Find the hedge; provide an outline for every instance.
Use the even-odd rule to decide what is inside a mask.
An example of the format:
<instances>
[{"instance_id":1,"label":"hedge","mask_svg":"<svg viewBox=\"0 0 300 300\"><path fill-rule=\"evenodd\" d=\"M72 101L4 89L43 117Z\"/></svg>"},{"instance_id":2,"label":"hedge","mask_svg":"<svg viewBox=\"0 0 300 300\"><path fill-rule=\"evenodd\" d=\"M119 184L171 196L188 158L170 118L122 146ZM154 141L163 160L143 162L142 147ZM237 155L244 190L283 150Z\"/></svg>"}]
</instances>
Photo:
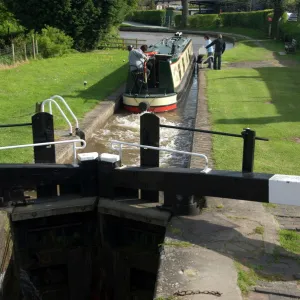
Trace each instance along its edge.
<instances>
[{"instance_id":1,"label":"hedge","mask_svg":"<svg viewBox=\"0 0 300 300\"><path fill-rule=\"evenodd\" d=\"M192 29L209 28L214 28L223 26L226 27L238 27L253 28L255 29L260 28L267 31L268 25L267 17L273 14L273 10L262 10L264 11L259 11L232 13L223 13L219 15L215 14L200 14L189 16L188 21L188 27ZM176 27L180 27L181 20L181 16L176 16L175 21Z\"/></svg>"},{"instance_id":2,"label":"hedge","mask_svg":"<svg viewBox=\"0 0 300 300\"><path fill-rule=\"evenodd\" d=\"M215 14L205 14L201 15L194 15L188 18L188 27L191 28L202 28L200 27L207 28L212 28L217 27L217 20L219 19L219 15Z\"/></svg>"},{"instance_id":3,"label":"hedge","mask_svg":"<svg viewBox=\"0 0 300 300\"><path fill-rule=\"evenodd\" d=\"M130 14L127 15L125 19L128 21L133 21L151 25L161 26L165 26L166 12L165 10L148 10L146 11L135 11Z\"/></svg>"},{"instance_id":4,"label":"hedge","mask_svg":"<svg viewBox=\"0 0 300 300\"><path fill-rule=\"evenodd\" d=\"M255 29L259 28L262 30L267 30L268 26L267 18L273 14L273 10L264 10L262 11L243 12L223 13L219 14L221 15L213 14L201 14L193 15L188 17L188 27L192 29L209 28L214 28L223 26L226 27L240 27L251 28ZM166 10L149 10L147 11L135 11L127 16L126 19L128 21L133 21L140 22L145 24L163 26L165 25L166 15ZM173 11L173 15L174 14L173 18L176 27L180 27L181 23L181 13Z\"/></svg>"},{"instance_id":5,"label":"hedge","mask_svg":"<svg viewBox=\"0 0 300 300\"><path fill-rule=\"evenodd\" d=\"M272 13L272 10L264 10L262 11L243 12L235 13L237 12L231 13L222 13L220 16L221 20L221 24L225 27L243 27L257 29L266 30L268 26L268 21L267 19L269 14Z\"/></svg>"}]
</instances>

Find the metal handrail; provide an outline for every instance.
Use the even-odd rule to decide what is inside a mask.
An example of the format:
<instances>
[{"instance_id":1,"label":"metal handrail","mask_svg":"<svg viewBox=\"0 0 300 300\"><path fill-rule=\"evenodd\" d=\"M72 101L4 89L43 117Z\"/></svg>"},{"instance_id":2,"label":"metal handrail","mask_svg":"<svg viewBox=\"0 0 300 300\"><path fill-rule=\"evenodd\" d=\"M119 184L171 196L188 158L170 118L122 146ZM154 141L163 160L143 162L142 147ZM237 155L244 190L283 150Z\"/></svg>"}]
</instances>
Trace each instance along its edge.
<instances>
[{"instance_id":1,"label":"metal handrail","mask_svg":"<svg viewBox=\"0 0 300 300\"><path fill-rule=\"evenodd\" d=\"M86 146L86 141L81 139L74 139L72 140L67 140L51 142L40 143L32 144L15 145L11 146L4 146L0 147L0 150L4 150L22 148L33 147L46 146L60 144L65 144L72 143L73 145L73 161L75 165L77 162L77 154L76 150L80 150L85 148ZM77 141L81 143L81 146L76 146Z\"/></svg>"},{"instance_id":2,"label":"metal handrail","mask_svg":"<svg viewBox=\"0 0 300 300\"><path fill-rule=\"evenodd\" d=\"M205 170L208 169L208 159L206 155L192 152L189 152L176 150L160 147L156 147L132 143L117 141L114 140L110 142L113 150L118 150L119 152L120 160L122 160L122 145L126 145L139 148L149 149L174 153L183 154L204 158L205 162ZM114 148L114 144L118 144L118 148Z\"/></svg>"},{"instance_id":3,"label":"metal handrail","mask_svg":"<svg viewBox=\"0 0 300 300\"><path fill-rule=\"evenodd\" d=\"M68 124L69 126L69 130L70 130L69 134L72 135L73 131L72 130L72 125L67 117L58 104L54 99L49 98L49 99L44 100L41 105L41 111L44 112L44 108L45 104L49 102L49 103L53 102L56 106ZM49 105L49 109L51 115L52 113L52 106Z\"/></svg>"},{"instance_id":4,"label":"metal handrail","mask_svg":"<svg viewBox=\"0 0 300 300\"><path fill-rule=\"evenodd\" d=\"M16 123L14 124L0 124L0 128L6 128L17 127L32 126L32 123Z\"/></svg>"},{"instance_id":5,"label":"metal handrail","mask_svg":"<svg viewBox=\"0 0 300 300\"><path fill-rule=\"evenodd\" d=\"M160 124L159 126L164 128L168 128L180 130L185 130L195 132L206 133L220 135L234 137L243 138L243 135L241 134L235 134L223 132L207 130L200 129L187 127L177 126L168 125ZM255 137L255 140L265 141L269 141L269 139L267 138Z\"/></svg>"},{"instance_id":6,"label":"metal handrail","mask_svg":"<svg viewBox=\"0 0 300 300\"><path fill-rule=\"evenodd\" d=\"M67 103L64 99L64 98L58 95L55 95L49 98L52 99L57 98L62 101L69 112L74 119L76 123L76 129L79 129L79 123L77 118ZM51 102L49 102L49 108L50 110L50 106ZM52 112L51 113L52 115Z\"/></svg>"}]
</instances>

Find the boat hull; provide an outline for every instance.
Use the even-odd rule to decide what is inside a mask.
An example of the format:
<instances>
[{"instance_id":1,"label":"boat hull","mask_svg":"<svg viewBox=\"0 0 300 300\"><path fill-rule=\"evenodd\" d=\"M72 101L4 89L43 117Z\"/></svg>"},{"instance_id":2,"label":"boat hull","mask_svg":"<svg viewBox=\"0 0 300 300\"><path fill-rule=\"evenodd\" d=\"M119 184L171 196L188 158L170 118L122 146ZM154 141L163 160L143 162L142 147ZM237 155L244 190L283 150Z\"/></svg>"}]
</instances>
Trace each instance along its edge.
<instances>
[{"instance_id":1,"label":"boat hull","mask_svg":"<svg viewBox=\"0 0 300 300\"><path fill-rule=\"evenodd\" d=\"M177 93L171 93L173 94L161 95L155 95L155 97L151 96L147 97L139 97L134 95L124 94L123 97L123 104L125 109L133 113L138 113L142 112L142 108L141 110L140 105L142 103L147 103L149 107L147 110L153 112L164 112L173 110L177 108Z\"/></svg>"}]
</instances>

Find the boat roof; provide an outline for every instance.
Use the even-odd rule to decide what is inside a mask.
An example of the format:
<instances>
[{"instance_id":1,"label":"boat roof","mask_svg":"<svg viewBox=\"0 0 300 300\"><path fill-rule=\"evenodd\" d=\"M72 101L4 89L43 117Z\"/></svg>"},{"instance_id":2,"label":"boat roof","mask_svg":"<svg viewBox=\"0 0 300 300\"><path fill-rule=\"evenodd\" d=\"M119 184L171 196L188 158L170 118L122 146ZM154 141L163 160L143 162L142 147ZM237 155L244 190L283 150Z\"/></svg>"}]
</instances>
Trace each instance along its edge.
<instances>
[{"instance_id":1,"label":"boat roof","mask_svg":"<svg viewBox=\"0 0 300 300\"><path fill-rule=\"evenodd\" d=\"M159 42L153 45L149 46L148 51L149 52L158 52L158 54L169 55L174 58L180 55L191 40L191 38L185 37L182 36L182 34L177 32L173 37L168 38L164 38Z\"/></svg>"}]
</instances>

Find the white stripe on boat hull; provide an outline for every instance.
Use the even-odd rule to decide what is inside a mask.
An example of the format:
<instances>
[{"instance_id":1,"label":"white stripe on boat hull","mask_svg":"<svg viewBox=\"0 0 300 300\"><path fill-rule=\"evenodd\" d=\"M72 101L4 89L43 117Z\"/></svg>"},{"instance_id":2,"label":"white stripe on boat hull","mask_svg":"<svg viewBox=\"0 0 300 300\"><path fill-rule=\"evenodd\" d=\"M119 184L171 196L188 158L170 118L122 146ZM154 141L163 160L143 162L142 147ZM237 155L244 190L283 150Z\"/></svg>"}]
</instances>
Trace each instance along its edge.
<instances>
[{"instance_id":1,"label":"white stripe on boat hull","mask_svg":"<svg viewBox=\"0 0 300 300\"><path fill-rule=\"evenodd\" d=\"M168 105L176 104L177 102L177 94L173 94L169 96L157 97L151 97L151 96L146 98L130 96L128 95L123 95L123 101L124 105L133 106L134 106L138 107L141 102L148 102L150 105L150 107L169 106Z\"/></svg>"}]
</instances>

